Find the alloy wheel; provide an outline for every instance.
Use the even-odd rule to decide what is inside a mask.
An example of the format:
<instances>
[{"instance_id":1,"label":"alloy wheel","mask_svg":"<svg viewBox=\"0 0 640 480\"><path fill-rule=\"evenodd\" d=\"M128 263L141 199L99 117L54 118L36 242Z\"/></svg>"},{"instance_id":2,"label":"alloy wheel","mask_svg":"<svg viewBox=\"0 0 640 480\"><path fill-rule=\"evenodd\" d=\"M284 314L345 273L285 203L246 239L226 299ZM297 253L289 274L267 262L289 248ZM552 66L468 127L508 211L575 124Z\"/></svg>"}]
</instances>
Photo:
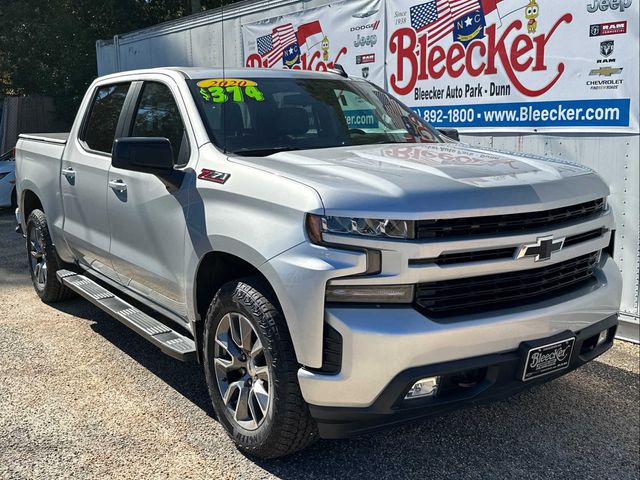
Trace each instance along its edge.
<instances>
[{"instance_id":1,"label":"alloy wheel","mask_svg":"<svg viewBox=\"0 0 640 480\"><path fill-rule=\"evenodd\" d=\"M263 345L256 331L249 321L243 314L236 312L226 313L220 321L216 330L214 352L214 368L218 387L224 404L232 419L241 427L247 430L256 430L264 421L267 416L271 401L272 383L271 376L266 359Z\"/></svg>"},{"instance_id":2,"label":"alloy wheel","mask_svg":"<svg viewBox=\"0 0 640 480\"><path fill-rule=\"evenodd\" d=\"M38 228L31 228L29 236L29 258L30 266L32 270L34 279L39 288L44 288L47 280L47 262L45 244L42 234Z\"/></svg>"}]
</instances>

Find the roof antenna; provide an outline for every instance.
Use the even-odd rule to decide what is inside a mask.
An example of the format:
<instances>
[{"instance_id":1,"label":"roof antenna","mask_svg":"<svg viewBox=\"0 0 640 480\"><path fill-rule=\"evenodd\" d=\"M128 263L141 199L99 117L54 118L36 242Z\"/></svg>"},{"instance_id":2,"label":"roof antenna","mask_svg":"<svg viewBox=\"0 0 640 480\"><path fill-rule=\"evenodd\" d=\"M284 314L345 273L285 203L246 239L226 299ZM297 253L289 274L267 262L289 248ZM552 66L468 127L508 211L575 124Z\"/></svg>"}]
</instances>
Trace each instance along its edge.
<instances>
[{"instance_id":1,"label":"roof antenna","mask_svg":"<svg viewBox=\"0 0 640 480\"><path fill-rule=\"evenodd\" d=\"M225 83L226 78L225 65L225 45L224 22L224 0L220 0L221 16L221 24L222 46L222 74L223 86ZM226 116L227 104L222 102L222 122L223 144L223 153L227 153L227 146L226 123Z\"/></svg>"},{"instance_id":2,"label":"roof antenna","mask_svg":"<svg viewBox=\"0 0 640 480\"><path fill-rule=\"evenodd\" d=\"M345 78L349 78L344 68L341 64L340 64L335 63L332 69L329 69L330 72L337 74Z\"/></svg>"}]
</instances>

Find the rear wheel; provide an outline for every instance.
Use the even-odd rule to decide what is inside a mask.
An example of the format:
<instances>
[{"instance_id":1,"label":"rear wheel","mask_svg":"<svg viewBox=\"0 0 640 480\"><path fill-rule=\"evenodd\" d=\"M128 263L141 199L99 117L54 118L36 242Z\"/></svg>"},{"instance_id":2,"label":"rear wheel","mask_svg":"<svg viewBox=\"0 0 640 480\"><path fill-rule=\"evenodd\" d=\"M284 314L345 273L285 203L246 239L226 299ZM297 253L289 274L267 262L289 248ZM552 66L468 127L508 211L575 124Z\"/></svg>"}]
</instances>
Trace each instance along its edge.
<instances>
[{"instance_id":1,"label":"rear wheel","mask_svg":"<svg viewBox=\"0 0 640 480\"><path fill-rule=\"evenodd\" d=\"M297 380L297 363L283 315L270 294L270 290L260 278L250 278L225 284L216 295L208 311L204 333L204 366L210 395L219 420L239 448L249 454L264 458L273 458L290 454L307 446L317 438L317 428L302 397Z\"/></svg>"},{"instance_id":2,"label":"rear wheel","mask_svg":"<svg viewBox=\"0 0 640 480\"><path fill-rule=\"evenodd\" d=\"M74 293L58 281L56 273L60 268L60 263L55 248L51 239L45 215L41 210L37 209L32 211L28 218L26 228L26 246L32 282L37 294L45 303L53 303L71 297Z\"/></svg>"}]
</instances>

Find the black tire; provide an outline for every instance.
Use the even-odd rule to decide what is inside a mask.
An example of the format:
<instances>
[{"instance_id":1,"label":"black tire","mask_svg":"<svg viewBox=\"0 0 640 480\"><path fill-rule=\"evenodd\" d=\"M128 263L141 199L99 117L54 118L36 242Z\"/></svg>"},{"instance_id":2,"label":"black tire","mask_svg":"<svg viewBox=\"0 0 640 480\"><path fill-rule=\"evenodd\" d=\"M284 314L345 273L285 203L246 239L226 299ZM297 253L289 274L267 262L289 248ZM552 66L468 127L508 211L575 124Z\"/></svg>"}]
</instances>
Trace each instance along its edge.
<instances>
[{"instance_id":1,"label":"black tire","mask_svg":"<svg viewBox=\"0 0 640 480\"><path fill-rule=\"evenodd\" d=\"M14 187L11 194L11 207L15 209L18 205L17 204L17 191L15 187Z\"/></svg>"},{"instance_id":2,"label":"black tire","mask_svg":"<svg viewBox=\"0 0 640 480\"><path fill-rule=\"evenodd\" d=\"M58 281L56 273L60 268L61 263L59 259L50 235L44 211L37 209L32 211L27 220L26 231L26 248L33 286L41 300L46 303L54 303L72 297L74 292ZM35 263L40 262L41 266L36 274ZM40 276L41 270L45 270L44 276ZM37 258L35 250L38 250L37 254L42 256Z\"/></svg>"},{"instance_id":3,"label":"black tire","mask_svg":"<svg viewBox=\"0 0 640 480\"><path fill-rule=\"evenodd\" d=\"M247 454L264 459L284 456L307 447L317 439L317 427L302 396L297 379L298 365L284 317L268 286L259 277L226 283L216 294L207 313L203 337L204 368L210 396L219 420L239 449ZM235 315L240 314L248 321L263 347L264 363L269 370L270 380L270 398L267 411L257 429L247 430L235 420L224 402L214 366L216 334L223 318L230 318L228 314Z\"/></svg>"}]
</instances>

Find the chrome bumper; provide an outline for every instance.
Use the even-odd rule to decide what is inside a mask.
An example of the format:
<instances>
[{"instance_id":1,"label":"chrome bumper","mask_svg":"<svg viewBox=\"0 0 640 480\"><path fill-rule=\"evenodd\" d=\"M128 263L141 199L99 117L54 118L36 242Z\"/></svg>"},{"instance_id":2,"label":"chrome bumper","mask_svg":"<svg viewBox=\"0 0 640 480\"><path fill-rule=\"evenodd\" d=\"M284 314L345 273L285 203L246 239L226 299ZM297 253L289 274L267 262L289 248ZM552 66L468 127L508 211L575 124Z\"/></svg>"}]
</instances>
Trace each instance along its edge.
<instances>
[{"instance_id":1,"label":"chrome bumper","mask_svg":"<svg viewBox=\"0 0 640 480\"><path fill-rule=\"evenodd\" d=\"M410 307L382 308L371 307L349 308L326 308L324 320L341 334L343 341L342 364L340 374L326 375L301 368L298 373L302 394L308 403L319 406L352 407L366 407L371 405L394 377L409 368L423 366L490 354L517 350L521 342L550 336L568 330L576 332L617 313L622 290L622 277L613 260L605 255L601 269L596 271L597 285L555 298L552 302L495 312L448 319L444 322L435 322Z\"/></svg>"}]
</instances>

